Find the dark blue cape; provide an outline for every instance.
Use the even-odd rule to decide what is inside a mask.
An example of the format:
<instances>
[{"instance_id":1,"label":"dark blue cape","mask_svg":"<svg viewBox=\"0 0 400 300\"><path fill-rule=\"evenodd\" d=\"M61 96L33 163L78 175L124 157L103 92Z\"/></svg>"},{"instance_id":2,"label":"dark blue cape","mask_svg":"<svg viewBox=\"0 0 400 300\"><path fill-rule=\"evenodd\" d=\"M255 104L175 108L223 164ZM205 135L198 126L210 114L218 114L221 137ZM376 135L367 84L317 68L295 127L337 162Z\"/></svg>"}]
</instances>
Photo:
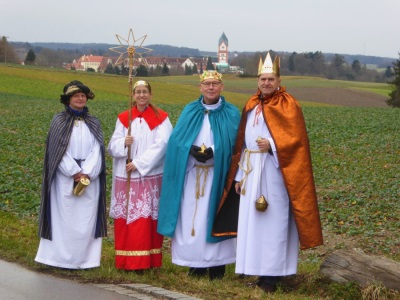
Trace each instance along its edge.
<instances>
[{"instance_id":1,"label":"dark blue cape","mask_svg":"<svg viewBox=\"0 0 400 300\"><path fill-rule=\"evenodd\" d=\"M202 105L202 96L197 100L188 104L183 110L177 123L169 139L166 154L160 201L158 221L158 232L164 236L173 237L178 219L188 158L190 149L194 141L198 135L203 123L204 115L208 113L214 140L214 174L210 198L209 213L207 228L207 242L218 242L230 237L213 237L211 233L215 216L223 190L227 173L229 169L231 160L231 155L235 144L236 136L240 118L239 110L234 106L226 102L221 95L221 104L217 109L209 111Z\"/></svg>"}]
</instances>

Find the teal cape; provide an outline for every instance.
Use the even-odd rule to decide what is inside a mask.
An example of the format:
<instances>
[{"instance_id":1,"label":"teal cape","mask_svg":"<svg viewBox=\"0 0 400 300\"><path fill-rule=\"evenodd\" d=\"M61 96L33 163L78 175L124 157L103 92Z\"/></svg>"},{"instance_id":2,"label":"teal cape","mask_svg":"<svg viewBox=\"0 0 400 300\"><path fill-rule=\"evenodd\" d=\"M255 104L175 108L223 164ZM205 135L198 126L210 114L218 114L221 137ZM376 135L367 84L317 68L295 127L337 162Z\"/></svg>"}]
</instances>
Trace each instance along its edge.
<instances>
[{"instance_id":1,"label":"teal cape","mask_svg":"<svg viewBox=\"0 0 400 300\"><path fill-rule=\"evenodd\" d=\"M199 99L188 104L183 110L170 137L167 146L158 216L158 232L164 236L173 237L178 219L186 172L187 165L190 149L199 133L202 126L205 114L209 114L209 119L214 140L214 174L209 202L210 202L209 208L208 223L203 225L207 227L207 236L206 241L212 243L221 241L231 237L213 237L211 234L214 220L219 203L222 195L226 177L230 166L231 157L235 143L240 117L239 110L233 105L225 101L224 97L221 96L221 104L216 110L207 110L202 103L203 98L202 95Z\"/></svg>"}]
</instances>

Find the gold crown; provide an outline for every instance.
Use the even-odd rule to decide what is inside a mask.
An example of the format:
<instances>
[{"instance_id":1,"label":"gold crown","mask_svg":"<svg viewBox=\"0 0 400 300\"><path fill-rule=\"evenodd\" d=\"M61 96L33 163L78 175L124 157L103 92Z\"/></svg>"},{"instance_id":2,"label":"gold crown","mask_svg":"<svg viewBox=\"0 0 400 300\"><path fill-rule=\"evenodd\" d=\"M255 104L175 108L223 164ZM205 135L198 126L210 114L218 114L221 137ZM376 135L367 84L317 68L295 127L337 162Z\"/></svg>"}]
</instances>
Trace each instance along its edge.
<instances>
[{"instance_id":1,"label":"gold crown","mask_svg":"<svg viewBox=\"0 0 400 300\"><path fill-rule=\"evenodd\" d=\"M208 79L214 79L222 82L222 74L221 74L216 71L211 70L207 71L204 71L200 76L200 83Z\"/></svg>"},{"instance_id":2,"label":"gold crown","mask_svg":"<svg viewBox=\"0 0 400 300\"><path fill-rule=\"evenodd\" d=\"M133 91L135 90L137 86L141 85L148 86L148 83L147 82L143 80L140 80L136 82L133 87Z\"/></svg>"},{"instance_id":3,"label":"gold crown","mask_svg":"<svg viewBox=\"0 0 400 300\"><path fill-rule=\"evenodd\" d=\"M262 74L274 74L280 77L280 59L278 55L277 54L274 61L272 64L272 60L269 51L263 64L262 59L261 55L260 58L258 70L258 76L260 76Z\"/></svg>"}]
</instances>

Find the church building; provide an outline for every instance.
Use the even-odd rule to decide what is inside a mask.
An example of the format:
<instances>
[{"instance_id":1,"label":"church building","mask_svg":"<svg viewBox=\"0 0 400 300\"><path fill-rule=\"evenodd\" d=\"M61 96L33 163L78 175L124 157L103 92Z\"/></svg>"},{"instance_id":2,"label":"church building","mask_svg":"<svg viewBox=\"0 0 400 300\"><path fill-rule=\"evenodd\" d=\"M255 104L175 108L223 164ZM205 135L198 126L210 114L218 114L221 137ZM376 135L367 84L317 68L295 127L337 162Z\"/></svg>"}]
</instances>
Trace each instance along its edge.
<instances>
[{"instance_id":1,"label":"church building","mask_svg":"<svg viewBox=\"0 0 400 300\"><path fill-rule=\"evenodd\" d=\"M225 73L229 70L228 57L228 40L225 34L226 33L223 33L220 38L218 44L218 63L215 64L219 72Z\"/></svg>"},{"instance_id":2,"label":"church building","mask_svg":"<svg viewBox=\"0 0 400 300\"><path fill-rule=\"evenodd\" d=\"M224 32L219 39L218 48L218 63L224 63L228 64L228 40Z\"/></svg>"}]
</instances>

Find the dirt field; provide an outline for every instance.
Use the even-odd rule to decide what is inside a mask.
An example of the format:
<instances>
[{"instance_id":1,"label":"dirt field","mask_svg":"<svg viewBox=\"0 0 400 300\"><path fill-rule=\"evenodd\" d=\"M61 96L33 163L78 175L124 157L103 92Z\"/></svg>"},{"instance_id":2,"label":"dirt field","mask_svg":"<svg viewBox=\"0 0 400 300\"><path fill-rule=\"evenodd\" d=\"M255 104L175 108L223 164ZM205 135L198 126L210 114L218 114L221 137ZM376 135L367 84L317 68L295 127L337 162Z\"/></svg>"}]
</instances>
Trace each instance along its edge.
<instances>
[{"instance_id":1,"label":"dirt field","mask_svg":"<svg viewBox=\"0 0 400 300\"><path fill-rule=\"evenodd\" d=\"M287 92L294 96L299 101L315 102L334 105L352 107L374 107L389 108L385 101L388 97L383 96L370 92L358 90L344 89L340 89L325 87L320 88L316 87L287 87ZM254 94L255 90L250 90L236 89L233 87L228 87L223 90L242 93L248 95Z\"/></svg>"},{"instance_id":2,"label":"dirt field","mask_svg":"<svg viewBox=\"0 0 400 300\"><path fill-rule=\"evenodd\" d=\"M362 91L345 89L325 88L308 88L288 88L287 91L294 96L297 100L302 101L316 102L335 105L353 107L376 107L389 108L385 101L387 97L383 96L373 93Z\"/></svg>"}]
</instances>

